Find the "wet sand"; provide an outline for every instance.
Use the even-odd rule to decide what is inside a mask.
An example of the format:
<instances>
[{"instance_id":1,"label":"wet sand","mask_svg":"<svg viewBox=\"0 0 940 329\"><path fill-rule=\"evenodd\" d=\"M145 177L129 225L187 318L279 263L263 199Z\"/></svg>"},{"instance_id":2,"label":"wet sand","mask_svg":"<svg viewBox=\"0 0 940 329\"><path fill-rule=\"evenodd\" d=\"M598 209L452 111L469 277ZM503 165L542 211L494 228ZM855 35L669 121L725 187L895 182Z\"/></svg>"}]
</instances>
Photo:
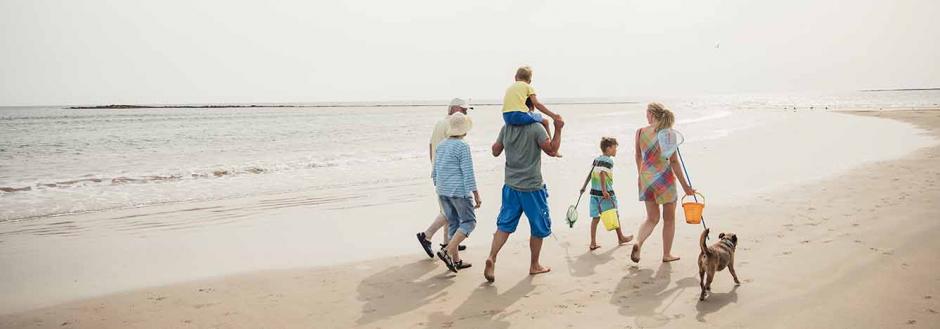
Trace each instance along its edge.
<instances>
[{"instance_id":1,"label":"wet sand","mask_svg":"<svg viewBox=\"0 0 940 329\"><path fill-rule=\"evenodd\" d=\"M471 238L471 249L462 256L475 266L452 276L438 260L425 258L414 243L414 254L374 259L336 266L255 272L136 290L0 316L1 328L152 328L156 327L289 328L395 328L412 327L443 328L574 327L627 328L717 327L724 328L780 327L929 328L940 326L940 258L935 256L940 249L940 222L933 220L940 215L940 146L930 146L896 160L875 162L820 180L742 197L740 204L727 199L705 210L714 238L718 232L736 232L740 239L736 265L743 284L735 288L729 273L720 271L713 285L713 293L706 302L698 302L697 239L701 227L679 223L675 251L684 259L667 265L660 262L661 247L658 229L647 244L639 265L628 260L630 246L616 247L613 234L598 232L601 249L588 252L587 220L581 222L572 230L557 223L555 238L546 239L542 262L554 269L549 275L527 276L528 247L525 223L505 247L497 265L497 282L486 284L481 273L492 227L482 226ZM940 110L855 113L904 121L940 136ZM638 223L633 214L624 224L630 232ZM820 156L809 161L840 161ZM356 241L349 232L346 241Z\"/></svg>"}]
</instances>

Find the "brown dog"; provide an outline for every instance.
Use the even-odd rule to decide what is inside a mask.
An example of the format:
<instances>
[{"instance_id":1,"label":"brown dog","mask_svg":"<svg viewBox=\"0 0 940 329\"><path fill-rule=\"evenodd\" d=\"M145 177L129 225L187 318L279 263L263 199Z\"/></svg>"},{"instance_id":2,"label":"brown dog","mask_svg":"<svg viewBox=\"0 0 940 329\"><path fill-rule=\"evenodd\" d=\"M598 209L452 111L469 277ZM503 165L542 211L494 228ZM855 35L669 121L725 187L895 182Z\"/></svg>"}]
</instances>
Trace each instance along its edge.
<instances>
[{"instance_id":1,"label":"brown dog","mask_svg":"<svg viewBox=\"0 0 940 329\"><path fill-rule=\"evenodd\" d=\"M734 268L734 255L738 239L734 233L721 233L719 236L719 241L710 247L706 247L706 239L709 233L709 229L705 229L700 237L700 242L701 252L698 261L700 280L702 290L700 300L705 300L707 292L710 292L710 286L714 277L716 272L720 271L728 267L736 285L741 285ZM704 275L707 273L707 281Z\"/></svg>"}]
</instances>

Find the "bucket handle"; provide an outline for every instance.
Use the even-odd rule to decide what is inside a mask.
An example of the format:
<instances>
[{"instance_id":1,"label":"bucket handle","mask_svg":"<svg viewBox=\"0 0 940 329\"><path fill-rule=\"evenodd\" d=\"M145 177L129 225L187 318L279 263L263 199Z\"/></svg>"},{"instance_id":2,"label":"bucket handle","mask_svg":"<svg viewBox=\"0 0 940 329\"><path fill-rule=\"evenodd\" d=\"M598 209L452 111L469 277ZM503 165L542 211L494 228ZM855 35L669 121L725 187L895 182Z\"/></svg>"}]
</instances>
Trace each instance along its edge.
<instances>
[{"instance_id":1,"label":"bucket handle","mask_svg":"<svg viewBox=\"0 0 940 329\"><path fill-rule=\"evenodd\" d=\"M696 195L702 199L701 203L703 204L705 203L705 199L703 195L701 193L697 192L695 192L694 195ZM681 198L680 202L684 203L684 200L690 195L685 195Z\"/></svg>"},{"instance_id":2,"label":"bucket handle","mask_svg":"<svg viewBox=\"0 0 940 329\"><path fill-rule=\"evenodd\" d=\"M600 197L600 200L597 205L598 205L599 214L603 212L602 203L606 200ZM616 209L618 208L612 197L610 199L606 199L610 201L613 207L612 209ZM619 212L618 215L619 217Z\"/></svg>"}]
</instances>

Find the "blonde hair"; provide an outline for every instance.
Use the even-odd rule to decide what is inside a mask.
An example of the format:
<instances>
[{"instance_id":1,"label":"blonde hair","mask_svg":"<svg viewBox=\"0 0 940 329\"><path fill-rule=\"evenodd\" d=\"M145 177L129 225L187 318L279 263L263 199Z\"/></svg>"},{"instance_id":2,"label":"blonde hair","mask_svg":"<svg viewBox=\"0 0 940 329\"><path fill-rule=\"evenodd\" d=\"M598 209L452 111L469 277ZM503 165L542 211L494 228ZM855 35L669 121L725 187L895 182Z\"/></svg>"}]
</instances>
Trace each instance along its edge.
<instances>
[{"instance_id":1,"label":"blonde hair","mask_svg":"<svg viewBox=\"0 0 940 329\"><path fill-rule=\"evenodd\" d=\"M673 128L672 127L675 121L675 117L672 111L671 111L662 104L657 102L653 102L648 104L647 111L656 121L655 131L659 131L665 129Z\"/></svg>"},{"instance_id":2,"label":"blonde hair","mask_svg":"<svg viewBox=\"0 0 940 329\"><path fill-rule=\"evenodd\" d=\"M531 83L532 71L531 67L527 66L522 66L517 69L515 76L515 80L520 81L524 81L528 83Z\"/></svg>"}]
</instances>

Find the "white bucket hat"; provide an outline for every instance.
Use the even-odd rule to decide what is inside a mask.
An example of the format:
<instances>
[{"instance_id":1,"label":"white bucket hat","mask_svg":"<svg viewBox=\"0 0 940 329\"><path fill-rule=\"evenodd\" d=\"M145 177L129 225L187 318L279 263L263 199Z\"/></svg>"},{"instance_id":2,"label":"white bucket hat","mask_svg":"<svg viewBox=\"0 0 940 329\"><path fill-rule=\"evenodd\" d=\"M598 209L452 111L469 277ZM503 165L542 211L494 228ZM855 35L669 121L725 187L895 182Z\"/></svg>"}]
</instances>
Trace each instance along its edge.
<instances>
[{"instance_id":1,"label":"white bucket hat","mask_svg":"<svg viewBox=\"0 0 940 329\"><path fill-rule=\"evenodd\" d=\"M448 117L448 125L447 136L461 136L467 134L472 128L472 121L470 117L460 112L458 112L453 114Z\"/></svg>"}]
</instances>

